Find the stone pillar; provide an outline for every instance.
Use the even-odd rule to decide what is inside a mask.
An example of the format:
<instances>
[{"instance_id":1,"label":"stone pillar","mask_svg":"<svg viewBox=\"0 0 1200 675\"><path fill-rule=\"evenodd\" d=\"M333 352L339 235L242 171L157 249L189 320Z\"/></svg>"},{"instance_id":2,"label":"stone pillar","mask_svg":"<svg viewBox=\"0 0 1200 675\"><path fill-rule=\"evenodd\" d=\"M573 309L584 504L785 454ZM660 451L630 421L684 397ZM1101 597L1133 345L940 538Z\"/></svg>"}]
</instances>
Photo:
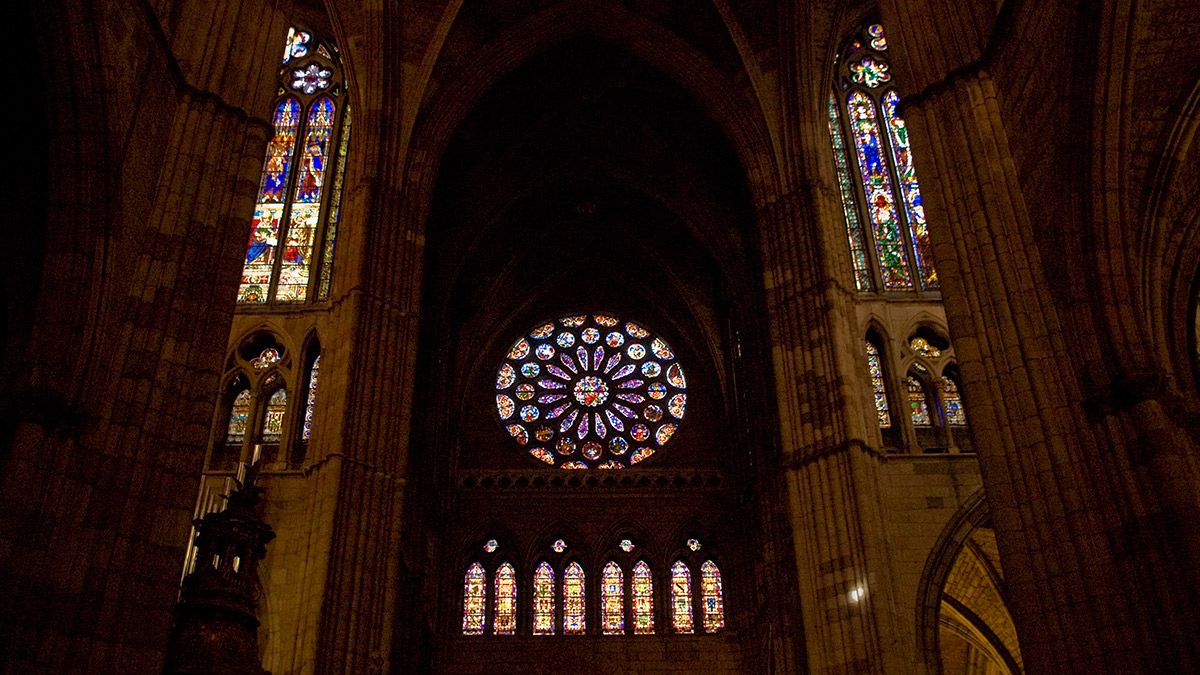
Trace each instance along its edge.
<instances>
[{"instance_id":1,"label":"stone pillar","mask_svg":"<svg viewBox=\"0 0 1200 675\"><path fill-rule=\"evenodd\" d=\"M10 607L0 624L0 660L15 671L155 672L161 669L208 429L233 306L239 259L266 138L265 112L283 26L268 1L238 0L213 10L211 3L180 1L157 16L147 3L123 2L100 9L87 2L38 3L30 12L44 49L51 137L51 195L39 297L20 371L4 384L4 403L12 425L0 483L0 589ZM171 31L194 15L198 20L174 41Z\"/></svg>"}]
</instances>

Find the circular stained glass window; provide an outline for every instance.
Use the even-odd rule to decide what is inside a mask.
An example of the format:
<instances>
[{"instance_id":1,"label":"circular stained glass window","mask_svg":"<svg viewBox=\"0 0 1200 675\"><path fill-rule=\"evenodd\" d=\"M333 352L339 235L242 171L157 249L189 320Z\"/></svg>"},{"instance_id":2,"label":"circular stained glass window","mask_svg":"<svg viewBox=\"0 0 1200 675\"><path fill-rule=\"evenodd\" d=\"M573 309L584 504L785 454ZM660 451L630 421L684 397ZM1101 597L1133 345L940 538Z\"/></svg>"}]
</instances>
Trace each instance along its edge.
<instances>
[{"instance_id":1,"label":"circular stained glass window","mask_svg":"<svg viewBox=\"0 0 1200 675\"><path fill-rule=\"evenodd\" d=\"M500 422L516 443L545 463L567 469L605 468L618 469L643 461L671 440L684 416L687 401L685 376L669 345L638 324L606 315L574 315L539 324L512 345L496 376L496 409Z\"/></svg>"}]
</instances>

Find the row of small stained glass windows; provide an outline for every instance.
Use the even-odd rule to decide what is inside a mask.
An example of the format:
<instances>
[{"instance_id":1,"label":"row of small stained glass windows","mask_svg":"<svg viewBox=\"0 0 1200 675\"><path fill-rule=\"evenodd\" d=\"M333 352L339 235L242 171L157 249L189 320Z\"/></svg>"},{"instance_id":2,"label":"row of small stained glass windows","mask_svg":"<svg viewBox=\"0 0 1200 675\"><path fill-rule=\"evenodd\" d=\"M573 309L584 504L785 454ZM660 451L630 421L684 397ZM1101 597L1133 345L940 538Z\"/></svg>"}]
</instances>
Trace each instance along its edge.
<instances>
[{"instance_id":1,"label":"row of small stained glass windows","mask_svg":"<svg viewBox=\"0 0 1200 675\"><path fill-rule=\"evenodd\" d=\"M261 431L258 440L267 444L279 443L282 436L287 408L287 391L285 386L278 386L269 396L264 407L261 422ZM233 401L227 426L225 441L227 445L238 445L243 442L250 422L253 400L251 391L248 386L237 393ZM308 377L303 424L300 430L300 442L308 442L312 435L321 355L317 355L312 362ZM252 361L253 368L268 367L279 359L278 351L268 348L259 357Z\"/></svg>"},{"instance_id":2,"label":"row of small stained glass windows","mask_svg":"<svg viewBox=\"0 0 1200 675\"><path fill-rule=\"evenodd\" d=\"M656 633L654 603L654 576L648 563L640 561L633 565L630 583L626 586L624 570L616 562L610 561L602 568L600 592L600 628L603 635L627 635L625 594L627 590L630 600L628 608L633 635L647 635ZM503 563L495 571L492 587L494 597L491 607L491 634L512 635L516 633L519 595L516 571L510 563ZM562 573L561 596L562 603L561 630L566 635L586 633L586 583L584 570L578 562L570 562ZM558 612L555 571L548 562L541 562L533 574L532 635L554 635L559 623L555 618ZM676 561L670 568L670 632L678 634L694 634L692 571L684 561ZM487 574L482 564L476 562L469 565L464 578L463 635L481 635L485 633L488 587ZM701 626L704 633L718 633L725 625L723 590L720 568L709 559L700 565Z\"/></svg>"},{"instance_id":3,"label":"row of small stained glass windows","mask_svg":"<svg viewBox=\"0 0 1200 675\"><path fill-rule=\"evenodd\" d=\"M893 422L880 350L871 340L865 340L865 348L874 402L880 427L885 429L893 427ZM911 372L905 379L906 390L912 423L916 427L933 427L933 418L927 387ZM938 398L945 423L952 426L965 426L967 422L962 399L957 383L949 377L941 376L938 380L940 394Z\"/></svg>"},{"instance_id":4,"label":"row of small stained glass windows","mask_svg":"<svg viewBox=\"0 0 1200 675\"><path fill-rule=\"evenodd\" d=\"M237 300L241 304L283 303L291 304L328 299L350 128L351 117L348 108L341 110L334 100L342 93L336 82L334 58L329 49L309 33L295 28L290 30L282 64L295 63L280 70L280 89L292 91L277 102L273 118L273 134L266 151ZM326 190L332 164L336 162L331 191ZM335 129L339 135L336 155L332 152Z\"/></svg>"},{"instance_id":5,"label":"row of small stained glass windows","mask_svg":"<svg viewBox=\"0 0 1200 675\"><path fill-rule=\"evenodd\" d=\"M887 85L892 79L886 56L887 44L882 24L869 24L848 40L839 57L833 92L827 101L828 121L856 288L859 292L937 290L939 285L907 128L897 111L900 96ZM853 152L848 152L847 136L853 141ZM864 229L860 219L864 219L870 226Z\"/></svg>"}]
</instances>

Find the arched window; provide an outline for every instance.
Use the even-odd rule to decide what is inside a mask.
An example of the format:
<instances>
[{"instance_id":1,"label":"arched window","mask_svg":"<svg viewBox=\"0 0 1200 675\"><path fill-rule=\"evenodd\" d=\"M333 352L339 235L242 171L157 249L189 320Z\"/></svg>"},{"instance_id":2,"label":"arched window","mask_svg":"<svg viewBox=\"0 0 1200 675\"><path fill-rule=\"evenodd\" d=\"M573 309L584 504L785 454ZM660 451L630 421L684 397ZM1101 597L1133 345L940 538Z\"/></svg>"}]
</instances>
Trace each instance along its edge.
<instances>
[{"instance_id":1,"label":"arched window","mask_svg":"<svg viewBox=\"0 0 1200 675\"><path fill-rule=\"evenodd\" d=\"M617 563L610 561L604 567L602 572L601 601L602 631L605 635L623 634L625 630L624 612L623 573Z\"/></svg>"},{"instance_id":2,"label":"arched window","mask_svg":"<svg viewBox=\"0 0 1200 675\"><path fill-rule=\"evenodd\" d=\"M463 635L482 635L484 630L484 618L486 598L486 574L481 564L473 562L468 568L464 578Z\"/></svg>"},{"instance_id":3,"label":"arched window","mask_svg":"<svg viewBox=\"0 0 1200 675\"><path fill-rule=\"evenodd\" d=\"M226 444L241 446L245 435L250 411L251 397L249 388L244 388L236 394L232 405L227 427Z\"/></svg>"},{"instance_id":4,"label":"arched window","mask_svg":"<svg viewBox=\"0 0 1200 675\"><path fill-rule=\"evenodd\" d=\"M858 291L933 291L939 288L910 142L904 121L897 113L899 97L889 84L892 80L886 53L888 47L881 24L868 25L847 41L839 54L833 89L827 105L830 132L856 286Z\"/></svg>"},{"instance_id":5,"label":"arched window","mask_svg":"<svg viewBox=\"0 0 1200 675\"><path fill-rule=\"evenodd\" d=\"M278 459L278 452L281 442L285 416L287 411L287 392L285 387L281 384L272 391L266 399L261 418L261 432L259 438L262 445L260 460L265 465L273 465Z\"/></svg>"},{"instance_id":6,"label":"arched window","mask_svg":"<svg viewBox=\"0 0 1200 675\"><path fill-rule=\"evenodd\" d=\"M866 354L875 410L880 428L887 429L892 427L892 420L888 401L885 377L880 351L876 344L868 338L865 342Z\"/></svg>"},{"instance_id":7,"label":"arched window","mask_svg":"<svg viewBox=\"0 0 1200 675\"><path fill-rule=\"evenodd\" d=\"M721 574L718 567L711 559L701 564L701 585L703 609L703 625L706 633L716 633L725 626L722 581Z\"/></svg>"},{"instance_id":8,"label":"arched window","mask_svg":"<svg viewBox=\"0 0 1200 675\"><path fill-rule=\"evenodd\" d=\"M563 634L582 634L586 631L585 575L581 566L576 562L572 562L566 568L563 575Z\"/></svg>"},{"instance_id":9,"label":"arched window","mask_svg":"<svg viewBox=\"0 0 1200 675\"><path fill-rule=\"evenodd\" d=\"M537 566L534 576L533 601L534 618L533 623L533 635L549 635L555 633L555 574L549 563L543 562Z\"/></svg>"},{"instance_id":10,"label":"arched window","mask_svg":"<svg viewBox=\"0 0 1200 675\"><path fill-rule=\"evenodd\" d=\"M932 420L929 407L928 394L922 382L911 373L906 379L909 404L913 426L917 428L927 428L932 426Z\"/></svg>"},{"instance_id":11,"label":"arched window","mask_svg":"<svg viewBox=\"0 0 1200 675\"><path fill-rule=\"evenodd\" d=\"M639 561L633 566L632 585L632 610L634 621L634 634L654 634L654 628L653 574L649 565L644 561Z\"/></svg>"},{"instance_id":12,"label":"arched window","mask_svg":"<svg viewBox=\"0 0 1200 675\"><path fill-rule=\"evenodd\" d=\"M504 563L496 570L494 583L495 589L493 632L497 635L511 635L515 633L516 629L517 587L515 570L511 564Z\"/></svg>"},{"instance_id":13,"label":"arched window","mask_svg":"<svg viewBox=\"0 0 1200 675\"><path fill-rule=\"evenodd\" d=\"M966 426L966 417L958 387L954 380L944 375L941 379L942 391L942 405L946 422L949 426L961 427Z\"/></svg>"},{"instance_id":14,"label":"arched window","mask_svg":"<svg viewBox=\"0 0 1200 675\"><path fill-rule=\"evenodd\" d=\"M214 445L209 465L210 469L222 471L234 469L240 457L250 423L253 397L250 386L244 377L239 375L229 384L225 400L228 412L223 432Z\"/></svg>"},{"instance_id":15,"label":"arched window","mask_svg":"<svg viewBox=\"0 0 1200 675\"><path fill-rule=\"evenodd\" d=\"M279 87L284 94L276 105L273 117L274 134L267 147L238 296L240 304L286 303L293 304L327 299L328 295L349 130L349 116L341 104L343 90L336 48L315 38L310 32L291 28L279 74ZM335 134L341 137L335 154ZM325 188L332 178L332 195Z\"/></svg>"},{"instance_id":16,"label":"arched window","mask_svg":"<svg viewBox=\"0 0 1200 675\"><path fill-rule=\"evenodd\" d=\"M694 633L692 605L692 592L690 571L685 563L677 560L671 567L672 626L675 633Z\"/></svg>"},{"instance_id":17,"label":"arched window","mask_svg":"<svg viewBox=\"0 0 1200 675\"><path fill-rule=\"evenodd\" d=\"M319 344L313 344L310 356L311 361L305 374L304 391L306 392L303 407L303 412L296 440L293 443L290 465L294 468L302 467L307 455L308 445L311 440L314 428L315 410L318 390L320 362Z\"/></svg>"}]
</instances>

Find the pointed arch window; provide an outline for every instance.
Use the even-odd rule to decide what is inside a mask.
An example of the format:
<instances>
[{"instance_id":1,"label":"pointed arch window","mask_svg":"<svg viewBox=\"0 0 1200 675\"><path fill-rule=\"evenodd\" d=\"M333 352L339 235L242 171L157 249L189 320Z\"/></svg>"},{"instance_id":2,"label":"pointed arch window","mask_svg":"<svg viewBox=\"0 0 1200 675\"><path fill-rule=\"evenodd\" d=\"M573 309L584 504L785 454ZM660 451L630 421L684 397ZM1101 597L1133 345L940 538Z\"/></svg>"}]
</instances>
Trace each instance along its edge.
<instances>
[{"instance_id":1,"label":"pointed arch window","mask_svg":"<svg viewBox=\"0 0 1200 675\"><path fill-rule=\"evenodd\" d=\"M251 399L250 388L244 387L236 395L233 401L227 426L226 444L240 446L244 438L250 413Z\"/></svg>"},{"instance_id":2,"label":"pointed arch window","mask_svg":"<svg viewBox=\"0 0 1200 675\"><path fill-rule=\"evenodd\" d=\"M287 406L287 393L285 388L281 387L273 392L267 400L263 415L261 440L265 444L278 444L282 436L283 424Z\"/></svg>"},{"instance_id":3,"label":"pointed arch window","mask_svg":"<svg viewBox=\"0 0 1200 675\"><path fill-rule=\"evenodd\" d=\"M703 621L705 633L714 633L723 629L725 624L722 581L721 574L718 566L711 559L701 564L701 592L703 607Z\"/></svg>"},{"instance_id":4,"label":"pointed arch window","mask_svg":"<svg viewBox=\"0 0 1200 675\"><path fill-rule=\"evenodd\" d=\"M887 43L881 23L867 25L846 42L839 54L833 90L827 102L828 121L856 288L859 292L882 291L935 291L939 289L912 151L905 123L898 113L899 96L891 86L892 78L887 58Z\"/></svg>"},{"instance_id":5,"label":"pointed arch window","mask_svg":"<svg viewBox=\"0 0 1200 675\"><path fill-rule=\"evenodd\" d=\"M303 30L291 28L278 76L281 98L277 101L272 119L273 134L267 148L238 293L239 305L296 304L328 299L349 129L350 117L343 100L344 90L336 48Z\"/></svg>"},{"instance_id":6,"label":"pointed arch window","mask_svg":"<svg viewBox=\"0 0 1200 675\"><path fill-rule=\"evenodd\" d=\"M632 579L632 611L634 622L634 634L654 634L654 615L653 576L650 566L644 561L639 561L634 565Z\"/></svg>"},{"instance_id":7,"label":"pointed arch window","mask_svg":"<svg viewBox=\"0 0 1200 675\"><path fill-rule=\"evenodd\" d=\"M621 568L615 562L609 561L602 570L601 601L602 629L603 634L608 635L624 634L625 630L623 575Z\"/></svg>"},{"instance_id":8,"label":"pointed arch window","mask_svg":"<svg viewBox=\"0 0 1200 675\"><path fill-rule=\"evenodd\" d=\"M555 574L549 563L543 562L537 566L534 576L533 608L534 610L533 635L552 635L555 631Z\"/></svg>"},{"instance_id":9,"label":"pointed arch window","mask_svg":"<svg viewBox=\"0 0 1200 675\"><path fill-rule=\"evenodd\" d=\"M923 383L914 374L909 374L906 379L906 384L912 421L914 427L922 428L931 427L932 423L927 392Z\"/></svg>"},{"instance_id":10,"label":"pointed arch window","mask_svg":"<svg viewBox=\"0 0 1200 675\"><path fill-rule=\"evenodd\" d=\"M313 428L314 411L316 402L320 361L320 356L319 354L314 358L308 374L307 391L303 424L301 431L301 439L305 442L310 441Z\"/></svg>"},{"instance_id":11,"label":"pointed arch window","mask_svg":"<svg viewBox=\"0 0 1200 675\"><path fill-rule=\"evenodd\" d=\"M866 354L875 410L880 428L887 429L893 426L889 407L884 373L880 350L872 340L866 339L865 344Z\"/></svg>"},{"instance_id":12,"label":"pointed arch window","mask_svg":"<svg viewBox=\"0 0 1200 675\"><path fill-rule=\"evenodd\" d=\"M586 631L585 575L581 566L576 562L572 562L566 568L563 574L563 634L582 634Z\"/></svg>"},{"instance_id":13,"label":"pointed arch window","mask_svg":"<svg viewBox=\"0 0 1200 675\"><path fill-rule=\"evenodd\" d=\"M468 568L464 578L463 625L463 635L482 635L484 630L484 616L486 600L486 574L482 565L478 563L472 563Z\"/></svg>"},{"instance_id":14,"label":"pointed arch window","mask_svg":"<svg viewBox=\"0 0 1200 675\"><path fill-rule=\"evenodd\" d=\"M694 633L693 619L691 574L685 562L677 561L671 566L671 575L672 625L675 633Z\"/></svg>"},{"instance_id":15,"label":"pointed arch window","mask_svg":"<svg viewBox=\"0 0 1200 675\"><path fill-rule=\"evenodd\" d=\"M966 416L957 384L953 379L944 375L941 379L942 391L942 404L946 422L949 426L967 426Z\"/></svg>"},{"instance_id":16,"label":"pointed arch window","mask_svg":"<svg viewBox=\"0 0 1200 675\"><path fill-rule=\"evenodd\" d=\"M493 625L493 632L497 635L513 635L516 629L517 594L516 571L510 563L504 563L496 570L494 583L495 587L495 593Z\"/></svg>"}]
</instances>

